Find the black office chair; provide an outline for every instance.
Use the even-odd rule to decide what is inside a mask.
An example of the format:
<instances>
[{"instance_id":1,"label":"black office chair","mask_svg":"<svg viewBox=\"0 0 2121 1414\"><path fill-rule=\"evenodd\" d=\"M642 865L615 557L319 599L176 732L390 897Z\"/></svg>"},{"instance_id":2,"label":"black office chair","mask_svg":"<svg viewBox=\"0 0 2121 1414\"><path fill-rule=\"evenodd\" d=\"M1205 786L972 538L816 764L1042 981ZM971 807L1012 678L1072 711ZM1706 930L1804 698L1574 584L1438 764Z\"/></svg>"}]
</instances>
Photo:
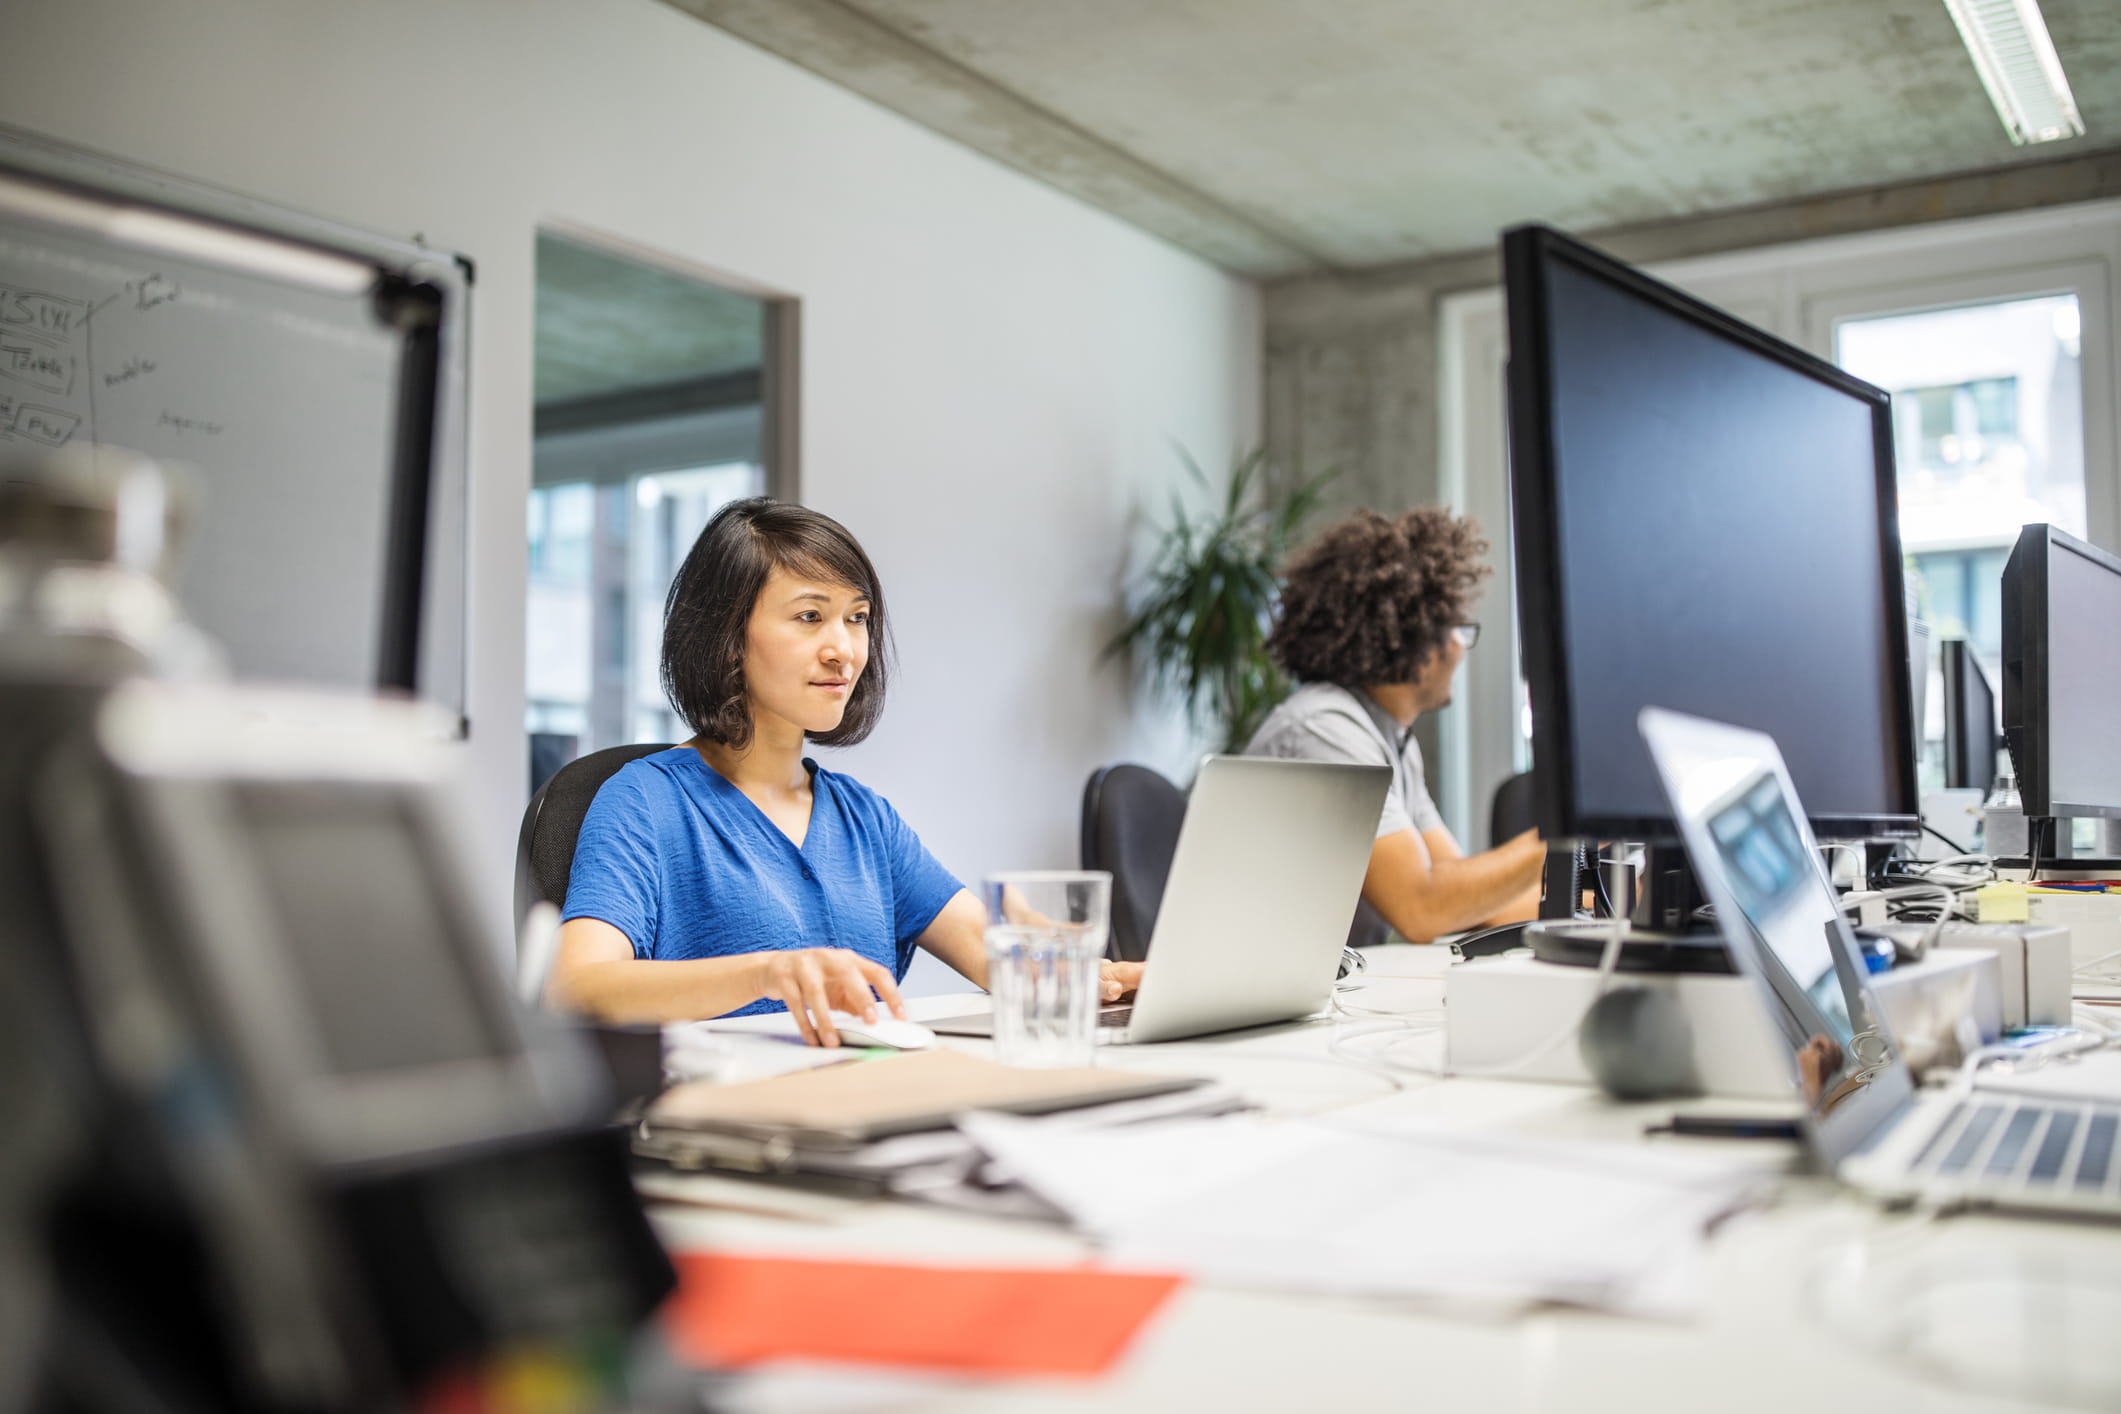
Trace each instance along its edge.
<instances>
[{"instance_id":1,"label":"black office chair","mask_svg":"<svg viewBox=\"0 0 2121 1414\"><path fill-rule=\"evenodd\" d=\"M1098 769L1090 775L1083 797L1081 836L1081 867L1112 873L1110 956L1119 961L1138 962L1145 960L1186 809L1186 798L1179 788L1153 770L1134 764L1119 764Z\"/></svg>"},{"instance_id":2,"label":"black office chair","mask_svg":"<svg viewBox=\"0 0 2121 1414\"><path fill-rule=\"evenodd\" d=\"M566 896L577 839L586 813L599 788L624 765L649 754L670 749L667 743L621 745L600 750L562 765L533 795L525 811L519 833L515 901L518 927L533 905L541 900L563 905Z\"/></svg>"},{"instance_id":3,"label":"black office chair","mask_svg":"<svg viewBox=\"0 0 2121 1414\"><path fill-rule=\"evenodd\" d=\"M1508 777L1497 786L1491 801L1489 837L1490 848L1498 847L1536 825L1532 773L1528 771Z\"/></svg>"}]
</instances>

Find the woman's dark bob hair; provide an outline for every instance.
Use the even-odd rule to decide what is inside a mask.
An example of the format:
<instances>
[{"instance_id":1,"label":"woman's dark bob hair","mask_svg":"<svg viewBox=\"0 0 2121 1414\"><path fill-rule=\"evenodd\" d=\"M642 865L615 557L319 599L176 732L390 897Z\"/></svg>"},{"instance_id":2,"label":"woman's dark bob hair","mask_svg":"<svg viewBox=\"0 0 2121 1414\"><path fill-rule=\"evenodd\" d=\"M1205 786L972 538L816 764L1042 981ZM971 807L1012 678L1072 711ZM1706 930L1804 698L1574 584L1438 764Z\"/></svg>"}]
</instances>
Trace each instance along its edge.
<instances>
[{"instance_id":1,"label":"woman's dark bob hair","mask_svg":"<svg viewBox=\"0 0 2121 1414\"><path fill-rule=\"evenodd\" d=\"M853 535L833 519L805 507L762 497L734 501L721 508L704 528L673 579L666 601L660 680L673 707L697 735L741 751L751 743L752 723L743 674L749 618L774 568L855 590L868 598L869 658L837 727L809 738L826 746L852 745L865 739L882 713L888 677L885 605L874 566Z\"/></svg>"},{"instance_id":2,"label":"woman's dark bob hair","mask_svg":"<svg viewBox=\"0 0 2121 1414\"><path fill-rule=\"evenodd\" d=\"M1412 681L1457 625L1464 623L1478 583L1489 571L1482 561L1488 547L1473 522L1429 506L1390 519L1365 509L1325 529L1286 562L1280 610L1267 646L1274 659L1299 682L1329 682L1351 689Z\"/></svg>"}]
</instances>

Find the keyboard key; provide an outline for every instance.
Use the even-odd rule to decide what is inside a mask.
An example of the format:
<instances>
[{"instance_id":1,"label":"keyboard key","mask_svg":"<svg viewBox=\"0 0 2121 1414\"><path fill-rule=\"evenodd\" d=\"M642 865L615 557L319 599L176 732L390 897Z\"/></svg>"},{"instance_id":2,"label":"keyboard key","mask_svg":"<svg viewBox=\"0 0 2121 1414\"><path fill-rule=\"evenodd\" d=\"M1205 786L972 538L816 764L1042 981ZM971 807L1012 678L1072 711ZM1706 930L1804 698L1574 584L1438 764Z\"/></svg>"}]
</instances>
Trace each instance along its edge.
<instances>
[{"instance_id":1,"label":"keyboard key","mask_svg":"<svg viewBox=\"0 0 2121 1414\"><path fill-rule=\"evenodd\" d=\"M2075 1180L2079 1187L2094 1188L2103 1186L2107 1178L2116 1136L2117 1118L2111 1114L2099 1114L2091 1119L2087 1131L2085 1144Z\"/></svg>"},{"instance_id":2,"label":"keyboard key","mask_svg":"<svg viewBox=\"0 0 2121 1414\"><path fill-rule=\"evenodd\" d=\"M2010 1119L1986 1166L1986 1173L1992 1177L2000 1177L2013 1173L2036 1127L2047 1112L2036 1108L2020 1108Z\"/></svg>"},{"instance_id":3,"label":"keyboard key","mask_svg":"<svg viewBox=\"0 0 2121 1414\"><path fill-rule=\"evenodd\" d=\"M1910 1167L1918 1169L1924 1166L1947 1137L1953 1133L1968 1108L1963 1104L1954 1106L1940 1121L1925 1141L1922 1148L1915 1157ZM1886 1127L1881 1125L1880 1132Z\"/></svg>"},{"instance_id":4,"label":"keyboard key","mask_svg":"<svg viewBox=\"0 0 2121 1414\"><path fill-rule=\"evenodd\" d=\"M1975 1109L1958 1138L1937 1169L1940 1174L1956 1174L1965 1169L1979 1150L2002 1113L2002 1106L1988 1104Z\"/></svg>"},{"instance_id":5,"label":"keyboard key","mask_svg":"<svg viewBox=\"0 0 2121 1414\"><path fill-rule=\"evenodd\" d=\"M2073 1111L2058 1111L2053 1114L2052 1121L2041 1142L2028 1180L2038 1183L2052 1182L2057 1178L2079 1125L2080 1113Z\"/></svg>"}]
</instances>

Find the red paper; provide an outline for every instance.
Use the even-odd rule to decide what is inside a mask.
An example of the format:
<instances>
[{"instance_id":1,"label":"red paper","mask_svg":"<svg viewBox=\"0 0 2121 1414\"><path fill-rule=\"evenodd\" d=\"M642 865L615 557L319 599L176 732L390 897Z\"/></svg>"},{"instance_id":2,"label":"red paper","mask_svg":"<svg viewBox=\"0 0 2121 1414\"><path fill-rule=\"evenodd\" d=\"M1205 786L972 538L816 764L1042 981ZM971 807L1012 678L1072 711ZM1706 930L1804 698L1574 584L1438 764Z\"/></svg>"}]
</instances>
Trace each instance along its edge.
<instances>
[{"instance_id":1,"label":"red paper","mask_svg":"<svg viewBox=\"0 0 2121 1414\"><path fill-rule=\"evenodd\" d=\"M692 1253L675 1255L680 1285L662 1315L677 1353L689 1362L726 1368L779 1359L856 1362L991 1374L1091 1376L1107 1371L1181 1280L1173 1276L1115 1273L1085 1268L1039 1269L959 1268Z\"/></svg>"}]
</instances>

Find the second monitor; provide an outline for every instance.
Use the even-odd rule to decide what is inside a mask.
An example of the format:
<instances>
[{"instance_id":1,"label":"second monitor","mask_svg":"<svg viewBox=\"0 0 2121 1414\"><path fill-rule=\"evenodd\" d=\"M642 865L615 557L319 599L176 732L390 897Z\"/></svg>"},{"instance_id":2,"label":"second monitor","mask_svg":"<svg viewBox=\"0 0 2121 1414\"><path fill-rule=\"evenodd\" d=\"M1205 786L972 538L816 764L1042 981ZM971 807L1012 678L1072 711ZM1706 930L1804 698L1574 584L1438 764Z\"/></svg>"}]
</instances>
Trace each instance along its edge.
<instances>
[{"instance_id":1,"label":"second monitor","mask_svg":"<svg viewBox=\"0 0 2121 1414\"><path fill-rule=\"evenodd\" d=\"M1888 395L1821 360L1548 228L1514 228L1503 239L1509 334L1510 457L1519 613L1532 708L1537 824L1547 838L1676 839L1670 812L1635 724L1643 706L1665 707L1762 730L1777 739L1821 837L1912 836L1917 826L1916 750Z\"/></svg>"},{"instance_id":2,"label":"second monitor","mask_svg":"<svg viewBox=\"0 0 2121 1414\"><path fill-rule=\"evenodd\" d=\"M2002 584L2002 719L2026 817L2121 817L2121 736L2114 728L2121 695L2121 558L2046 524L2025 525L2005 567Z\"/></svg>"},{"instance_id":3,"label":"second monitor","mask_svg":"<svg viewBox=\"0 0 2121 1414\"><path fill-rule=\"evenodd\" d=\"M1944 702L1944 784L1949 789L1973 788L1987 793L1994 783L1999 745L1996 696L1971 644L1962 639L1945 641L1940 654Z\"/></svg>"}]
</instances>

